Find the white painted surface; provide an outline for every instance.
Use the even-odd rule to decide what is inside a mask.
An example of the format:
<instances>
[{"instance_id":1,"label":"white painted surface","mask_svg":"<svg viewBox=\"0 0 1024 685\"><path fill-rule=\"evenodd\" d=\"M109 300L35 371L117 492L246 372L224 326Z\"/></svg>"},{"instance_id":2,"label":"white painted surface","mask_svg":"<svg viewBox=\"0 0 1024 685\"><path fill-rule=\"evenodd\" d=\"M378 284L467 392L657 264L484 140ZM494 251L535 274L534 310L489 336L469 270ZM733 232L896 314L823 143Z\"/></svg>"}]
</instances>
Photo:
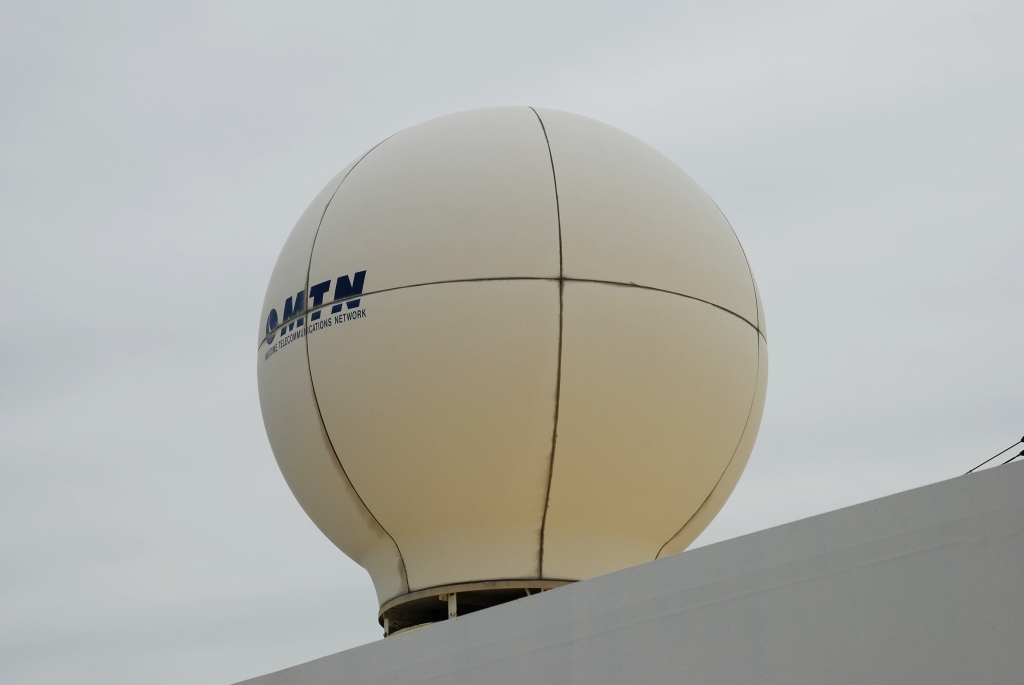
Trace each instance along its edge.
<instances>
[{"instance_id":1,"label":"white painted surface","mask_svg":"<svg viewBox=\"0 0 1024 685\"><path fill-rule=\"evenodd\" d=\"M550 157L538 116L528 107L498 107L451 114L405 129L380 143L358 163L342 185L323 218L310 265L311 284L362 269L369 269L368 292L448 280L510 278L559 278L558 218Z\"/></svg>"},{"instance_id":2,"label":"white painted surface","mask_svg":"<svg viewBox=\"0 0 1024 685\"><path fill-rule=\"evenodd\" d=\"M701 534L723 507L735 488L747 464L761 424L767 388L768 365L767 346L763 336L758 336L758 372L754 398L743 434L726 468L711 493L699 508L679 531L660 549L657 559L683 551Z\"/></svg>"},{"instance_id":3,"label":"white painted surface","mask_svg":"<svg viewBox=\"0 0 1024 685\"><path fill-rule=\"evenodd\" d=\"M736 235L713 201L674 163L634 137L585 117L523 106L454 113L401 131L373 148L316 197L285 246L269 287L258 364L259 390L269 439L287 482L304 509L336 545L370 572L381 605L411 592L460 583L522 579L581 580L683 550L719 511L747 462L764 408L767 356L753 279Z\"/></svg>"},{"instance_id":4,"label":"white painted surface","mask_svg":"<svg viewBox=\"0 0 1024 685\"><path fill-rule=\"evenodd\" d=\"M544 510L554 417L558 348L559 304L558 283L540 280L503 280L472 283L445 283L373 294L361 298L369 318L338 325L309 337L309 357L320 410L338 456L367 507L393 537L405 560L410 591L489 578L536 578L539 572L538 539ZM530 325L509 325L509 321L529 321Z\"/></svg>"},{"instance_id":5,"label":"white painted surface","mask_svg":"<svg viewBox=\"0 0 1024 685\"><path fill-rule=\"evenodd\" d=\"M966 683L1020 683L1024 668L1020 638L1024 612L1024 464L1013 464L858 505L627 569L343 652L246 682L252 685L303 685L372 683L561 684L664 683L813 685L879 683L962 685Z\"/></svg>"},{"instance_id":6,"label":"white painted surface","mask_svg":"<svg viewBox=\"0 0 1024 685\"><path fill-rule=\"evenodd\" d=\"M758 319L752 278L743 250L728 221L713 200L682 169L655 149L623 131L586 117L538 107L538 115L543 119L556 171L566 278L632 283L698 298L729 310L756 325Z\"/></svg>"},{"instance_id":7,"label":"white painted surface","mask_svg":"<svg viewBox=\"0 0 1024 685\"><path fill-rule=\"evenodd\" d=\"M408 591L408 584L400 553L394 541L375 519L353 487L336 454L320 416L305 351L306 339L298 336L306 315L288 331L283 327L273 336L277 346L273 351L265 338L270 331L262 327L257 360L257 372L263 420L276 460L287 483L301 506L327 538L373 574L380 601ZM316 197L299 219L282 249L271 278L263 308L263 322L273 308L283 316L282 303L308 292L307 276L310 256L321 219L337 189L356 164L357 159L336 175Z\"/></svg>"},{"instance_id":8,"label":"white painted surface","mask_svg":"<svg viewBox=\"0 0 1024 685\"><path fill-rule=\"evenodd\" d=\"M758 371L758 335L754 328L733 315L699 301L663 292L598 283L566 282L564 293L563 353L557 449L555 453L544 542L543 577L578 579L588 578L655 559L663 547L697 511L712 492L735 455L750 417L755 406Z\"/></svg>"}]
</instances>

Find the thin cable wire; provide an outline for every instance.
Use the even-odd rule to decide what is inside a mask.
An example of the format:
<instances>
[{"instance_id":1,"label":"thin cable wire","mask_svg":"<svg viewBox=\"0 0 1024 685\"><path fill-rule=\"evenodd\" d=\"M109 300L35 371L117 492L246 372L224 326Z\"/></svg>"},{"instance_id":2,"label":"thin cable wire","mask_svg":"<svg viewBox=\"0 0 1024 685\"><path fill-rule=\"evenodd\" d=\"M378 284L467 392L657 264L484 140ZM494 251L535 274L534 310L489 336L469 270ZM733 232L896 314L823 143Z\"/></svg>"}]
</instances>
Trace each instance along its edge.
<instances>
[{"instance_id":1,"label":"thin cable wire","mask_svg":"<svg viewBox=\"0 0 1024 685\"><path fill-rule=\"evenodd\" d=\"M1014 456L1013 457L1002 464L1003 465L1007 464L1015 460L1019 457L1024 455L1024 451L1023 449L1020 453Z\"/></svg>"},{"instance_id":2,"label":"thin cable wire","mask_svg":"<svg viewBox=\"0 0 1024 685\"><path fill-rule=\"evenodd\" d=\"M1021 439L998 453L987 459L980 464L971 469L963 475L968 475L979 468L1013 448L1022 443L1024 443L1024 436Z\"/></svg>"}]
</instances>

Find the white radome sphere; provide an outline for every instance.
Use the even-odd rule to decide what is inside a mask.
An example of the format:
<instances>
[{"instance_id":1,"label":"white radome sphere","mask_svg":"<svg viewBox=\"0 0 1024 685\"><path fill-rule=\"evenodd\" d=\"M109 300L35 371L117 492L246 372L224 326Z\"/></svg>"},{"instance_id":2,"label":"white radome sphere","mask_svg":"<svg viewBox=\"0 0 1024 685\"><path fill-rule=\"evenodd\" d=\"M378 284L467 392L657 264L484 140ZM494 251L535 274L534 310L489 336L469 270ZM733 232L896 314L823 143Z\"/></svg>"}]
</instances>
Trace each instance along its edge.
<instances>
[{"instance_id":1,"label":"white radome sphere","mask_svg":"<svg viewBox=\"0 0 1024 685\"><path fill-rule=\"evenodd\" d=\"M767 360L763 312L754 280L738 239L716 204L675 164L642 142L612 127L581 116L541 108L507 107L457 113L420 124L388 138L345 168L317 196L292 230L273 272L262 313L258 361L259 392L268 438L285 479L304 510L331 541L371 573L384 618L444 592L494 588L548 588L673 554L686 548L720 510L744 469L758 432L765 398Z\"/></svg>"}]
</instances>

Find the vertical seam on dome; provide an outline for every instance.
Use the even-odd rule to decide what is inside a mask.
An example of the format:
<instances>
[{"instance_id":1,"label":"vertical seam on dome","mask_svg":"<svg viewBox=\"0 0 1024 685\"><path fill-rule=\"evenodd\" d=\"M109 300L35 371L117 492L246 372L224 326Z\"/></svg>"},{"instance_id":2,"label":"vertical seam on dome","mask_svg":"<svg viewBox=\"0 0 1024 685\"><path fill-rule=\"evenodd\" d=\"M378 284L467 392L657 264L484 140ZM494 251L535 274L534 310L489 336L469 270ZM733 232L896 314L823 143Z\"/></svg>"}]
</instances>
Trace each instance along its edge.
<instances>
[{"instance_id":1,"label":"vertical seam on dome","mask_svg":"<svg viewBox=\"0 0 1024 685\"><path fill-rule=\"evenodd\" d=\"M749 422L757 395L757 386L760 379L761 366L760 361L761 352L760 347L763 336L759 330L755 330L755 340L757 344L757 369L750 405L743 429L731 456L724 469L706 498L701 504L679 529L667 539L659 549L654 559L658 559L666 546L679 535L701 510L717 489L732 463L749 427Z\"/></svg>"},{"instance_id":2,"label":"vertical seam on dome","mask_svg":"<svg viewBox=\"0 0 1024 685\"><path fill-rule=\"evenodd\" d=\"M558 193L557 178L549 139L542 119L536 109L530 107L540 123L549 155L556 205L556 215L558 231L559 257L559 323L554 416L548 475L544 507L541 524L539 545L538 568L538 577L543 579L543 568L545 544L546 522L550 501L554 461L557 441L560 400L560 392L564 319L564 290L565 282L564 277L563 254L560 214L560 205Z\"/></svg>"},{"instance_id":3,"label":"vertical seam on dome","mask_svg":"<svg viewBox=\"0 0 1024 685\"><path fill-rule=\"evenodd\" d=\"M409 584L407 570L401 550L393 536L384 527L370 509L363 499L349 476L339 456L323 418L312 373L308 345L309 336L304 336L307 359L307 365L314 401L320 422L339 467L359 501L367 512L384 533L391 539L399 556L400 579L405 584L405 590L409 591ZM327 211L344 182L361 161L380 145L392 136L388 137L362 155L345 175L325 206L316 230L310 252L305 286L308 293L311 268L312 257L322 223Z\"/></svg>"},{"instance_id":4,"label":"vertical seam on dome","mask_svg":"<svg viewBox=\"0 0 1024 685\"><path fill-rule=\"evenodd\" d=\"M563 257L562 236L560 218L560 206L558 194L557 179L550 143L546 129L542 119L535 109L531 106L530 108L537 118L541 126L545 141L549 154L549 159L551 167L556 205L556 214L558 231L559 253L559 278L564 277Z\"/></svg>"},{"instance_id":5,"label":"vertical seam on dome","mask_svg":"<svg viewBox=\"0 0 1024 685\"><path fill-rule=\"evenodd\" d=\"M716 207L726 221L740 249L747 267L751 282L755 304L755 312L756 318L755 323L755 327L760 335L766 340L766 337L760 327L762 315L760 309L761 303L759 302L758 291L749 261L744 248L731 222L718 205L716 201L708 195L708 197Z\"/></svg>"}]
</instances>

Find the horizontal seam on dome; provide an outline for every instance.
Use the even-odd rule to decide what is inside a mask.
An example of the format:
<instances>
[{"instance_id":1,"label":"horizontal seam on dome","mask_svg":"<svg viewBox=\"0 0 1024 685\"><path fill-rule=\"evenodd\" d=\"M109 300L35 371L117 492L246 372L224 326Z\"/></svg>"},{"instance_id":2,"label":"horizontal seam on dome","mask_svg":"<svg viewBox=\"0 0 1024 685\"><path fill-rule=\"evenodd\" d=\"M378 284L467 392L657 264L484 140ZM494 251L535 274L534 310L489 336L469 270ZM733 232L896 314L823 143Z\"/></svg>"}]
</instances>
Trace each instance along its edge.
<instances>
[{"instance_id":1,"label":"horizontal seam on dome","mask_svg":"<svg viewBox=\"0 0 1024 685\"><path fill-rule=\"evenodd\" d=\"M633 287L641 289L664 293L689 299L706 304L734 316L750 326L760 334L760 331L755 323L753 323L743 316L725 307L704 299L690 295L656 287L643 285L631 282L627 283L594 279L590 279L572 278L569 277L561 279L565 281L603 284L624 287Z\"/></svg>"},{"instance_id":2,"label":"horizontal seam on dome","mask_svg":"<svg viewBox=\"0 0 1024 685\"><path fill-rule=\"evenodd\" d=\"M661 288L647 286L632 282L622 282L596 279L545 277L511 276L509 277L495 277L454 279L396 286L367 292L326 303L318 307L309 309L303 312L302 317L340 303L373 295L411 288L445 284L511 281L537 281L591 283L623 287L630 287L673 295L703 303L734 316L753 328L767 342L766 338L757 326L745 317L725 307L698 297ZM288 323L284 323L274 331L275 335L280 329L285 327ZM266 337L259 341L258 348L266 342Z\"/></svg>"}]
</instances>

